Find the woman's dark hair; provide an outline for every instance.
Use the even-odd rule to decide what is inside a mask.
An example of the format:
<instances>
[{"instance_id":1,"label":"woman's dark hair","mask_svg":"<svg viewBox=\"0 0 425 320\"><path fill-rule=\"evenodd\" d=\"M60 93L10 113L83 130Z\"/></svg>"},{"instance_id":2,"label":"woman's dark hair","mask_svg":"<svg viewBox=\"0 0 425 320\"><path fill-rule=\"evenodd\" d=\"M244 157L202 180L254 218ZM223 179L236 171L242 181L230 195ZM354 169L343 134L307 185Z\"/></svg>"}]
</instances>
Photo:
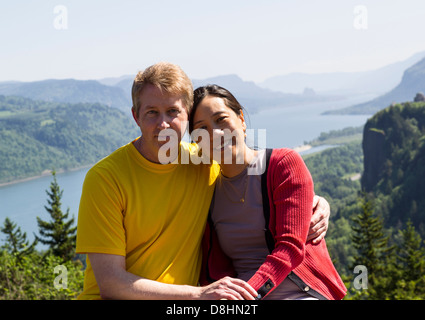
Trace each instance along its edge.
<instances>
[{"instance_id":1,"label":"woman's dark hair","mask_svg":"<svg viewBox=\"0 0 425 320\"><path fill-rule=\"evenodd\" d=\"M194 92L194 103L189 115L189 134L194 130L193 126L194 116L198 106L203 99L208 96L212 96L220 98L224 100L225 105L234 111L237 115L241 115L243 111L243 108L234 96L226 89L217 85L213 84L212 85L208 85L197 88Z\"/></svg>"}]
</instances>

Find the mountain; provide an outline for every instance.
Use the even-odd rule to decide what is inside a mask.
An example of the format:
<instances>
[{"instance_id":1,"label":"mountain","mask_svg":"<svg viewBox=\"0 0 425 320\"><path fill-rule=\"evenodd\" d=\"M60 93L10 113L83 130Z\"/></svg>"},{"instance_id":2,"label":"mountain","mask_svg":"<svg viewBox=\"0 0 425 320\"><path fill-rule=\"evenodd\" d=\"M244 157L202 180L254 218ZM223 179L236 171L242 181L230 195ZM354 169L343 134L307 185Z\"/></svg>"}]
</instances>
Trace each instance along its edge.
<instances>
[{"instance_id":1,"label":"mountain","mask_svg":"<svg viewBox=\"0 0 425 320\"><path fill-rule=\"evenodd\" d=\"M316 94L311 90L307 90L301 94L287 94L260 87L255 83L251 81L245 81L235 74L224 75L203 79L192 79L194 89L200 86L211 84L217 84L231 91L242 105L251 113L255 113L263 108L282 107L306 103L310 103L336 100L340 98L339 96L325 95L320 95ZM120 88L125 92L131 92L134 76L121 76L123 77L101 79L97 81L104 83L108 83Z\"/></svg>"},{"instance_id":2,"label":"mountain","mask_svg":"<svg viewBox=\"0 0 425 320\"><path fill-rule=\"evenodd\" d=\"M20 96L36 100L71 103L99 103L122 110L128 114L131 107L131 94L124 92L121 88L114 86L108 86L100 83L94 80L84 80L66 79L64 80L51 79L47 80L30 82L4 82L0 83L0 94L5 95L11 95Z\"/></svg>"},{"instance_id":3,"label":"mountain","mask_svg":"<svg viewBox=\"0 0 425 320\"><path fill-rule=\"evenodd\" d=\"M362 190L374 194L376 209L390 226L395 226L400 222L404 223L409 219L425 234L425 118L425 102L408 102L401 104L396 104L382 110L369 119L365 125L363 136L364 172L361 180Z\"/></svg>"},{"instance_id":4,"label":"mountain","mask_svg":"<svg viewBox=\"0 0 425 320\"><path fill-rule=\"evenodd\" d=\"M404 71L425 57L425 52L420 52L405 60L391 64L375 70L360 72L342 72L313 74L301 73L293 73L271 77L260 83L259 86L277 91L297 93L301 93L306 88L311 88L316 92L321 94L342 95L365 94L370 93L378 95L384 94L399 84Z\"/></svg>"},{"instance_id":5,"label":"mountain","mask_svg":"<svg viewBox=\"0 0 425 320\"><path fill-rule=\"evenodd\" d=\"M122 110L127 114L131 114L130 111L132 103L131 98L131 92L134 76L126 75L116 78L107 78L96 80L77 80L73 79L59 80L54 79L31 82L0 82L0 94L26 97L30 99L57 102L76 103L80 102L85 103L99 103ZM200 80L192 80L194 88L207 84L218 84L230 90L249 112L254 113L258 112L261 108L282 107L306 103L329 101L337 100L340 97L315 94L313 90L307 90L302 94L286 94L262 88L250 81L244 81L236 75L226 75Z\"/></svg>"},{"instance_id":6,"label":"mountain","mask_svg":"<svg viewBox=\"0 0 425 320\"><path fill-rule=\"evenodd\" d=\"M324 114L373 114L378 111L393 103L398 103L408 101L413 101L417 93L425 93L425 58L424 58L406 70L403 75L401 82L393 89L387 93L370 101L339 110L329 111Z\"/></svg>"},{"instance_id":7,"label":"mountain","mask_svg":"<svg viewBox=\"0 0 425 320\"><path fill-rule=\"evenodd\" d=\"M45 170L57 169L69 169L92 164L109 154L116 149L140 135L139 131L133 120L118 109L99 104L79 103L75 104L41 101L15 96L0 96L0 183L3 183L42 174Z\"/></svg>"},{"instance_id":8,"label":"mountain","mask_svg":"<svg viewBox=\"0 0 425 320\"><path fill-rule=\"evenodd\" d=\"M228 89L249 112L254 113L258 112L263 108L283 107L309 103L339 100L340 96L323 95L319 95L310 90L306 90L303 94L288 94L263 88L251 81L245 81L236 75L224 75L205 79L196 79L192 80L194 88L209 84L216 84Z\"/></svg>"}]
</instances>

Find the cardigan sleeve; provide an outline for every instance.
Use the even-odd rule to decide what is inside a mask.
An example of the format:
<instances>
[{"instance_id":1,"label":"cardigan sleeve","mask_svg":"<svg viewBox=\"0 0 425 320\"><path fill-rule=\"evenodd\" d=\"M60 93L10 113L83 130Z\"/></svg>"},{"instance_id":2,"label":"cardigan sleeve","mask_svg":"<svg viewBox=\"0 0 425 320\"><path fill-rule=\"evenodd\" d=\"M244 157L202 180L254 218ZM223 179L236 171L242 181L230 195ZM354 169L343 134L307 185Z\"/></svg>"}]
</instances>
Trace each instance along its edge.
<instances>
[{"instance_id":1,"label":"cardigan sleeve","mask_svg":"<svg viewBox=\"0 0 425 320\"><path fill-rule=\"evenodd\" d=\"M288 275L294 269L303 261L307 236L311 219L314 190L312 178L301 156L291 149L274 149L271 157L267 177L268 194L270 201L270 219L269 226L274 238L275 245L274 249L257 271L248 282L259 294L263 297L275 289Z\"/></svg>"}]
</instances>

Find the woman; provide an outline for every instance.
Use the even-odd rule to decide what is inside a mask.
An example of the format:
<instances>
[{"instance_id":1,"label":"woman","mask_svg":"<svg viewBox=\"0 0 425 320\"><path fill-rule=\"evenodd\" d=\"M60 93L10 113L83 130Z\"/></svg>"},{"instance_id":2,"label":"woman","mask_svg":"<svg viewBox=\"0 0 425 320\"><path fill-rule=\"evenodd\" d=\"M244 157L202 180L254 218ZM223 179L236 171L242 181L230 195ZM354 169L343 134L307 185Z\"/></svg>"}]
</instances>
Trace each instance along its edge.
<instances>
[{"instance_id":1,"label":"woman","mask_svg":"<svg viewBox=\"0 0 425 320\"><path fill-rule=\"evenodd\" d=\"M312 178L302 159L295 151L288 149L278 149L258 151L250 148L244 143L246 124L241 106L229 91L216 85L210 85L196 89L194 95L194 105L189 118L189 129L192 136L198 143L203 157L207 156L220 164L221 173L216 183L215 194L211 204L209 222L205 233L204 270L201 280L203 284L226 275L235 276L248 282L259 294L258 299L343 299L346 289L331 261L324 239L317 244L306 241L311 217L311 211L314 193ZM205 129L209 135L202 134Z\"/></svg>"}]
</instances>

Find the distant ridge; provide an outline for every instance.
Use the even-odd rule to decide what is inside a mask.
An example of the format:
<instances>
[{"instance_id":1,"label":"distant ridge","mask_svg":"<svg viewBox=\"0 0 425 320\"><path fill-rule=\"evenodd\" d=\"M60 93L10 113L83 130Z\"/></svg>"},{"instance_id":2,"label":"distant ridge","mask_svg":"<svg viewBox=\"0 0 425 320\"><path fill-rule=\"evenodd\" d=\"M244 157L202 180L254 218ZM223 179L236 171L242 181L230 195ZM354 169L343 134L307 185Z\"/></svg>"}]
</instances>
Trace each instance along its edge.
<instances>
[{"instance_id":1,"label":"distant ridge","mask_svg":"<svg viewBox=\"0 0 425 320\"><path fill-rule=\"evenodd\" d=\"M108 86L100 83L94 80L84 80L66 79L62 80L54 79L29 82L4 82L0 83L0 94L20 96L36 100L40 100L54 102L77 103L100 103L112 107L117 108L128 113L131 107L131 97L130 93L126 94L123 89L115 86Z\"/></svg>"},{"instance_id":2,"label":"distant ridge","mask_svg":"<svg viewBox=\"0 0 425 320\"><path fill-rule=\"evenodd\" d=\"M131 90L134 78L128 75L115 78L108 78L97 80L81 80L69 79L61 80L53 79L31 82L0 82L0 94L20 96L32 99L55 102L78 103L99 103L122 110L129 115L132 104L131 97ZM304 94L286 94L262 88L250 81L245 81L236 75L226 75L200 80L192 80L194 88L206 84L218 84L230 90L247 109L250 112L255 113L263 108L278 107L282 107L306 103L329 101L334 100L339 98L334 96L318 95L312 91L308 91Z\"/></svg>"},{"instance_id":3,"label":"distant ridge","mask_svg":"<svg viewBox=\"0 0 425 320\"><path fill-rule=\"evenodd\" d=\"M238 100L249 112L254 113L259 111L263 108L282 107L304 103L320 102L325 101L332 101L340 98L339 96L327 95L320 95L308 90L302 94L290 94L276 91L264 88L252 81L245 81L235 74L228 74L202 79L192 79L194 89L200 86L211 84L217 84L227 89L232 92ZM113 83L125 91L123 92L131 92L134 76L127 75L117 78L100 79L99 82L104 83Z\"/></svg>"},{"instance_id":4,"label":"distant ridge","mask_svg":"<svg viewBox=\"0 0 425 320\"><path fill-rule=\"evenodd\" d=\"M419 93L425 93L425 58L414 65L407 69L404 73L401 81L394 89L383 95L370 101L339 110L330 111L323 114L373 114L380 110L385 108L395 103L400 103L408 101L413 101L416 94Z\"/></svg>"},{"instance_id":5,"label":"distant ridge","mask_svg":"<svg viewBox=\"0 0 425 320\"><path fill-rule=\"evenodd\" d=\"M412 66L425 57L425 52L420 52L413 55L408 59L390 64L386 66L373 70L360 72L338 72L311 74L305 73L293 73L271 77L257 85L276 91L291 93L299 93L303 92L305 88L311 88L316 92L320 94L336 94L341 95L368 94L370 93L378 95L384 94L399 84L405 70Z\"/></svg>"},{"instance_id":6,"label":"distant ridge","mask_svg":"<svg viewBox=\"0 0 425 320\"><path fill-rule=\"evenodd\" d=\"M319 95L314 93L314 91L307 91L302 94L289 94L272 90L258 86L255 82L249 81L245 81L238 76L233 74L201 79L196 79L192 80L194 88L209 84L217 84L229 90L238 100L238 101L252 113L257 112L265 108L285 107L308 103L309 103L339 100L342 97L329 95Z\"/></svg>"}]
</instances>

